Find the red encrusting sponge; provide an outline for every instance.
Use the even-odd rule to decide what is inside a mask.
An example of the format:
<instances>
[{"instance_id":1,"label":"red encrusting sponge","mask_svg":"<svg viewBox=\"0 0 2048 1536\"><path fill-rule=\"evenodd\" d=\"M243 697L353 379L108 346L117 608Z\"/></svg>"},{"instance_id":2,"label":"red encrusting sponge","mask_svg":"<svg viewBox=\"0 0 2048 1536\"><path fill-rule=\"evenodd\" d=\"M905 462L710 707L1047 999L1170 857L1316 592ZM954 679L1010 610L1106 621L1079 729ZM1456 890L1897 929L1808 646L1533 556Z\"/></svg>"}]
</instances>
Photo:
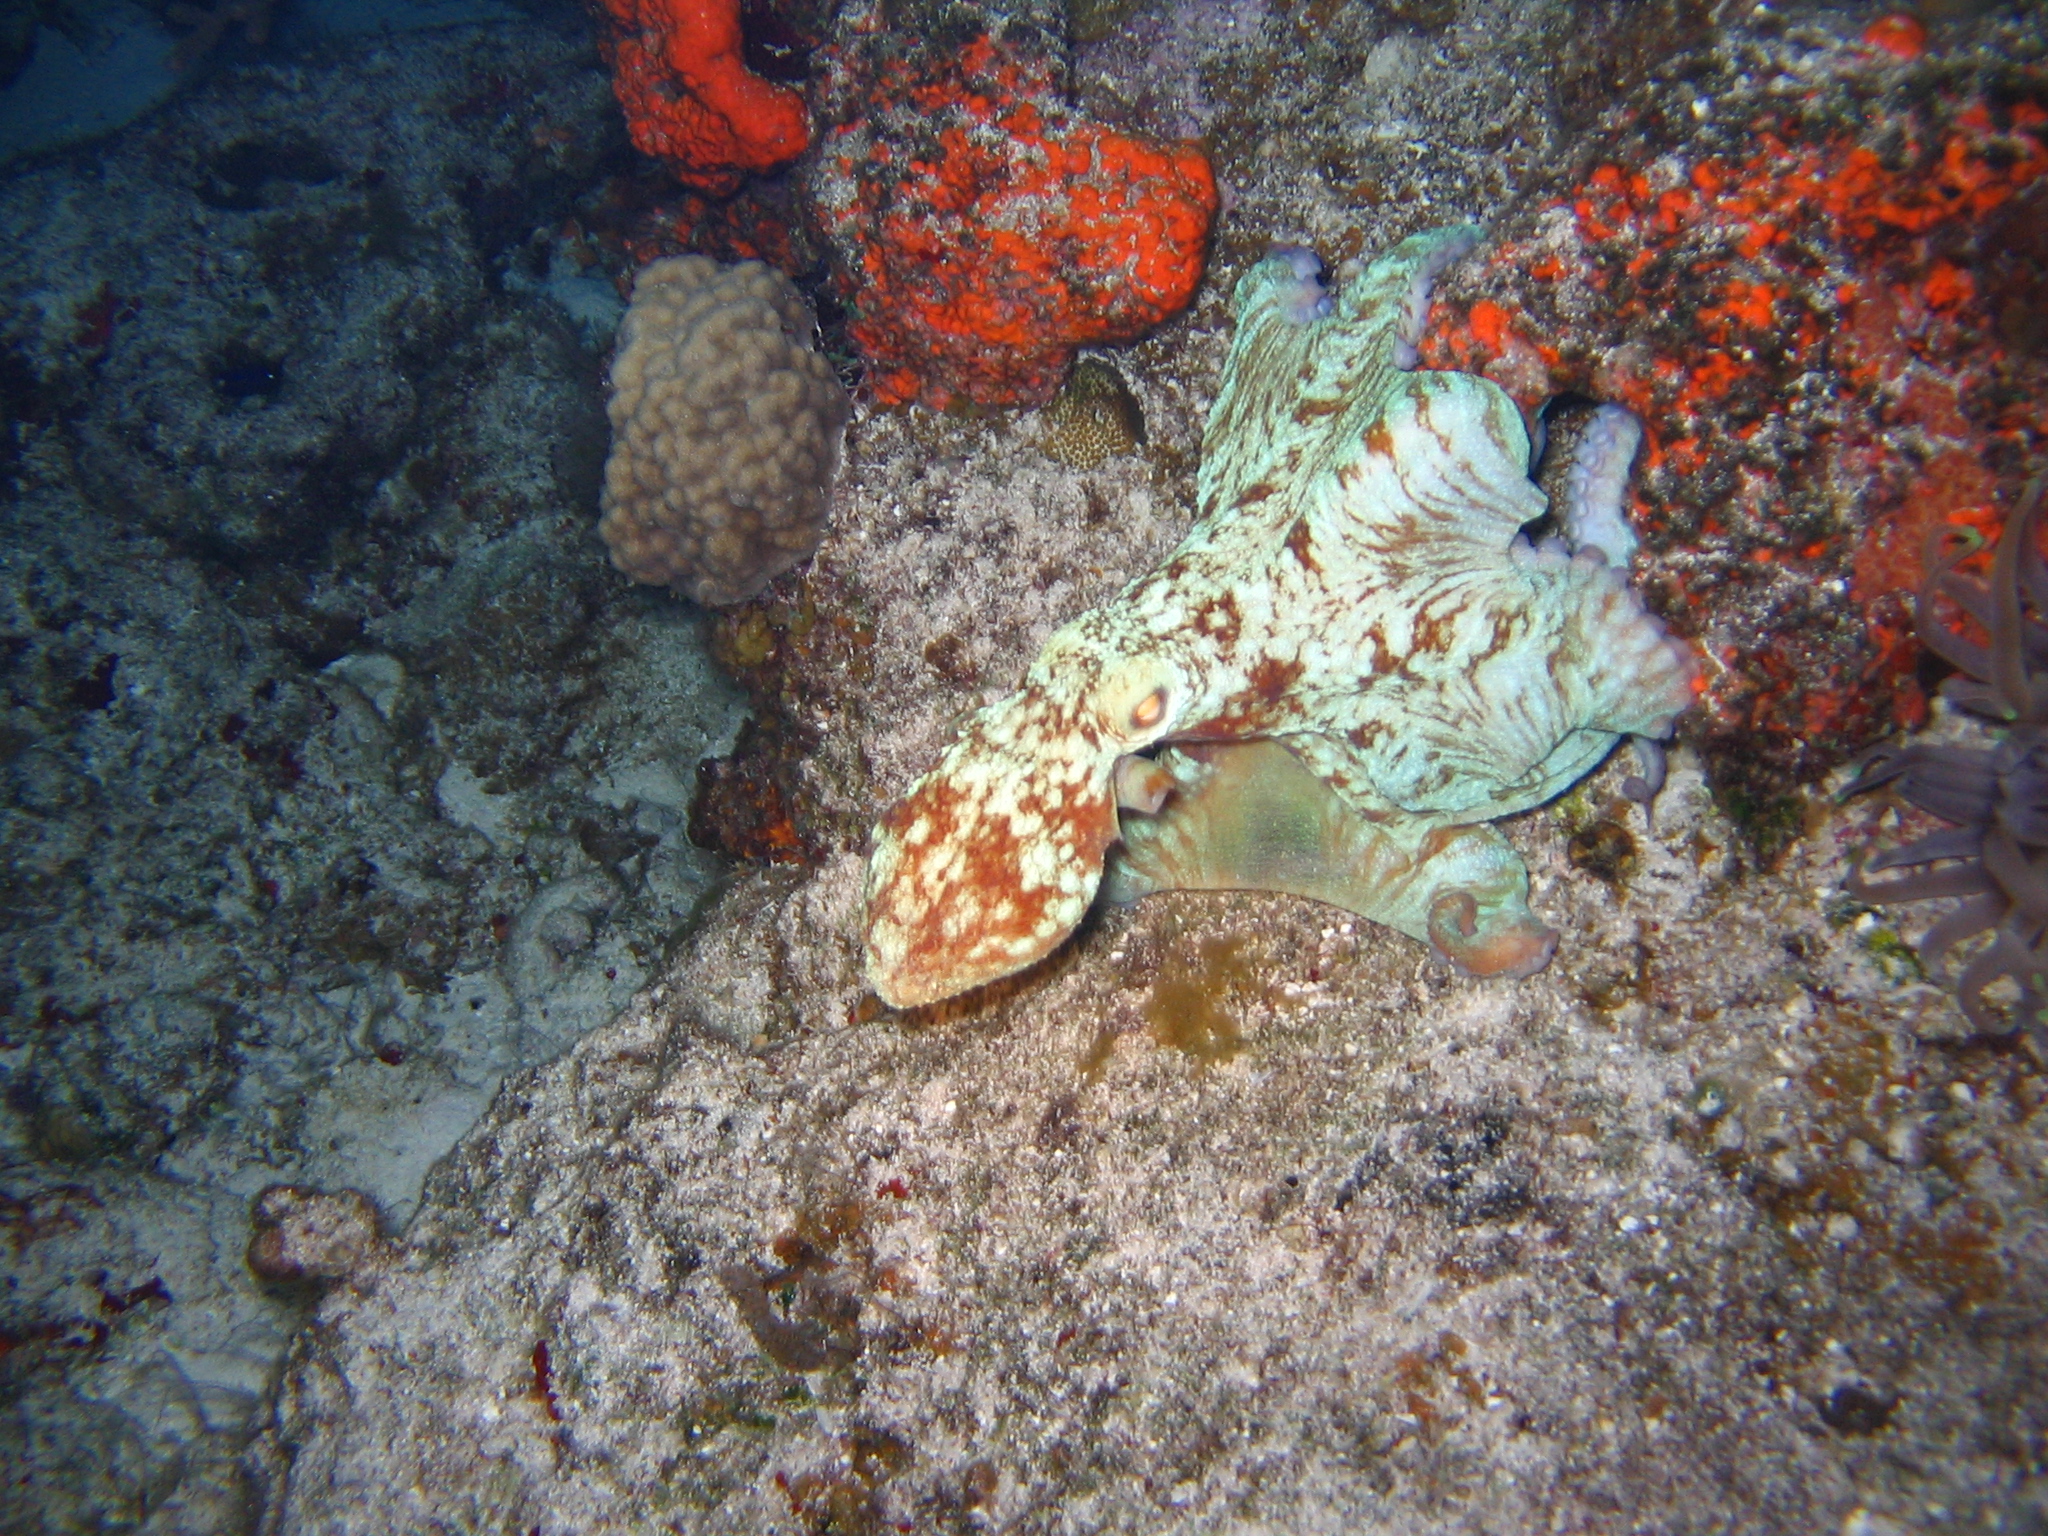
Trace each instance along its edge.
<instances>
[{"instance_id":1,"label":"red encrusting sponge","mask_svg":"<svg viewBox=\"0 0 2048 1536\"><path fill-rule=\"evenodd\" d=\"M604 47L613 69L613 84L636 149L665 162L684 183L721 195L735 190L747 174L769 170L795 159L809 144L809 130L801 95L749 72L744 62L739 0L600 0L615 26Z\"/></svg>"}]
</instances>

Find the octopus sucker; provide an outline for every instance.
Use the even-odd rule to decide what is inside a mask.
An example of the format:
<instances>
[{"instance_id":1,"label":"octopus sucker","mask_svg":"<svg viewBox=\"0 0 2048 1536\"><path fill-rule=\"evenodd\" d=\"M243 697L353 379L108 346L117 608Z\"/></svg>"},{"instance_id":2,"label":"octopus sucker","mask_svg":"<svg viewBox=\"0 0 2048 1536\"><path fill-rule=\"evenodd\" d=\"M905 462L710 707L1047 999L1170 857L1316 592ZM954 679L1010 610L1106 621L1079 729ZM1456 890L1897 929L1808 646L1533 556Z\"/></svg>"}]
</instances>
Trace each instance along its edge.
<instances>
[{"instance_id":1,"label":"octopus sucker","mask_svg":"<svg viewBox=\"0 0 2048 1536\"><path fill-rule=\"evenodd\" d=\"M1527 906L1528 873L1491 821L1542 804L1600 764L1622 738L1661 739L1692 698L1693 663L1628 587L1624 562L1635 545L1621 504L1636 430L1624 413L1602 418L1586 441L1557 537L1532 544L1524 530L1550 509L1528 474L1531 443L1519 409L1493 382L1469 374L1414 370L1432 280L1476 245L1478 230L1459 226L1407 238L1336 289L1323 290L1309 252L1284 247L1245 273L1232 297L1237 329L1204 437L1196 505L1208 509L1162 566L1053 635L1015 694L982 710L876 828L867 887L866 971L878 995L896 1007L934 1002L1027 968L1062 944L1100 893L1125 902L1165 888L1281 890L1343 908L1403 932L1473 974L1526 976L1548 964L1558 939Z\"/></svg>"}]
</instances>

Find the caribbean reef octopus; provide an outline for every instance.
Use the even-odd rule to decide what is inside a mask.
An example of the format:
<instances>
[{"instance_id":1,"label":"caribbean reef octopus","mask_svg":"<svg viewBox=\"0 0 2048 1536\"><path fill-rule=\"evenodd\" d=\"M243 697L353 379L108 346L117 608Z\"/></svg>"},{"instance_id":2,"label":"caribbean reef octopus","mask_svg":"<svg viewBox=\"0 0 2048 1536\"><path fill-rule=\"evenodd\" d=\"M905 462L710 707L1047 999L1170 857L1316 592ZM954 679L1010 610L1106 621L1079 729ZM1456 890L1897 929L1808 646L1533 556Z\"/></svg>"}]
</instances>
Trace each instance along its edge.
<instances>
[{"instance_id":1,"label":"caribbean reef octopus","mask_svg":"<svg viewBox=\"0 0 2048 1536\"><path fill-rule=\"evenodd\" d=\"M1121 902L1164 888L1276 890L1313 897L1398 929L1476 974L1528 975L1548 964L1558 937L1529 910L1527 869L1492 821L1544 803L1599 765L1621 738L1662 739L1693 694L1691 657L1643 607L1625 578L1634 540L1620 503L1639 429L1624 411L1606 406L1585 435L1550 532L1520 408L1488 379L1414 368L1432 280L1477 243L1471 226L1416 234L1330 292L1311 253L1281 248L1246 273L1233 292L1236 332L1202 444L1197 521L1163 565L1053 635L1015 693L970 717L941 759L878 824L867 884L866 971L877 994L894 1007L937 1001L1025 968L1058 947L1101 893Z\"/></svg>"}]
</instances>

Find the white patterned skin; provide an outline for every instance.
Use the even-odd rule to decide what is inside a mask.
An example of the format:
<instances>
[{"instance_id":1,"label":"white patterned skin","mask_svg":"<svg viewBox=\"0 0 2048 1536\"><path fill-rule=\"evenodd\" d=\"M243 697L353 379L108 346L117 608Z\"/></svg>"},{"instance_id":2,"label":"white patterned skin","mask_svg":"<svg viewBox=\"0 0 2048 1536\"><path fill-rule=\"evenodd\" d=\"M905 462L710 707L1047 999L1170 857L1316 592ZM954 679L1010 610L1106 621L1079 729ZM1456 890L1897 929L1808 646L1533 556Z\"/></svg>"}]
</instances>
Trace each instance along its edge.
<instances>
[{"instance_id":1,"label":"white patterned skin","mask_svg":"<svg viewBox=\"0 0 2048 1536\"><path fill-rule=\"evenodd\" d=\"M1118 831L1117 759L1164 742L1279 741L1359 815L1411 848L1429 848L1432 831L1484 822L1541 804L1596 767L1622 735L1664 736L1691 696L1692 664L1598 552L1532 547L1519 531L1547 509L1528 473L1529 443L1519 408L1491 381L1462 373L1410 371L1431 278L1476 243L1476 230L1455 227L1406 239L1337 292L1328 315L1304 314L1300 252L1282 252L1247 272L1232 297L1238 328L1204 438L1197 523L1162 566L1054 634L1015 694L981 711L876 828L867 888L867 973L877 994L895 1007L933 1002L1021 970L1052 951L1085 916ZM1472 942L1451 956L1475 970L1528 970L1527 948L1495 965L1467 870L1448 858L1434 902Z\"/></svg>"}]
</instances>

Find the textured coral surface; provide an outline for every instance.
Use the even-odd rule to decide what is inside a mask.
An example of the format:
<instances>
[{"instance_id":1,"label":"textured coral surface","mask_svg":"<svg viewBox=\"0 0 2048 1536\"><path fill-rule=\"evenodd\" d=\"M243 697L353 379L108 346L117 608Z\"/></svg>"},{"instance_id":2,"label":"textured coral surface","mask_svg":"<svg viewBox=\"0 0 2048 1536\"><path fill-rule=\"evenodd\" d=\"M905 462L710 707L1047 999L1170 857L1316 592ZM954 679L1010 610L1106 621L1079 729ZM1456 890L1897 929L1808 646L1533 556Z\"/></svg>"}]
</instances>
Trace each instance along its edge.
<instances>
[{"instance_id":1,"label":"textured coral surface","mask_svg":"<svg viewBox=\"0 0 2048 1536\"><path fill-rule=\"evenodd\" d=\"M658 261L639 271L610 371L613 448L606 464L600 530L617 567L636 581L671 586L706 604L727 604L753 596L775 577L811 553L823 532L850 404L828 361L812 346L812 315L785 277L757 261L725 269L701 255Z\"/></svg>"},{"instance_id":2,"label":"textured coral surface","mask_svg":"<svg viewBox=\"0 0 2048 1536\"><path fill-rule=\"evenodd\" d=\"M1132 340L1186 306L1199 279L1217 192L1207 160L1197 148L1119 132L1081 117L1060 101L1057 66L1026 42L980 35L958 48L930 44L896 57L871 46L841 68L861 89L843 88L811 180L850 318L847 330L867 364L866 389L881 404L1041 405L1057 394L1078 346ZM855 37L845 51L859 53L860 17L840 24Z\"/></svg>"},{"instance_id":3,"label":"textured coral surface","mask_svg":"<svg viewBox=\"0 0 2048 1536\"><path fill-rule=\"evenodd\" d=\"M521 26L493 34L439 31L325 49L313 64L220 65L163 114L86 153L10 169L0 195L0 1182L0 1529L244 1531L254 1504L237 1461L310 1294L274 1291L249 1268L251 1200L278 1180L356 1191L370 1221L403 1219L429 1166L465 1131L509 1068L548 1059L626 1005L719 869L685 834L697 757L730 741L738 701L711 671L699 615L619 578L593 531L605 437L600 354L535 271L526 243L623 143L589 37Z\"/></svg>"},{"instance_id":4,"label":"textured coral surface","mask_svg":"<svg viewBox=\"0 0 2048 1536\"><path fill-rule=\"evenodd\" d=\"M916 1029L848 1022L860 985L840 938L857 913L858 863L755 883L686 954L672 981L568 1062L509 1093L442 1178L404 1261L331 1300L295 1348L273 1453L290 1448L284 1514L298 1528L368 1529L353 1511L366 1476L392 1500L381 1519L630 1531L657 1519L683 1530L1384 1531L2020 1529L2040 1511L2042 1079L2010 1055L1916 1044L1913 1016L1946 1000L1887 992L1853 930L1831 926L1814 894L1843 868L1827 851L1771 896L1729 874L1727 837L1692 775L1666 801L1667 842L1643 846L1639 878L1617 889L1569 872L1554 834L1529 845L1542 907L1569 929L1560 966L1513 989L1455 980L1307 902L1176 896L1112 919L1072 963L977 1017Z\"/></svg>"}]
</instances>

